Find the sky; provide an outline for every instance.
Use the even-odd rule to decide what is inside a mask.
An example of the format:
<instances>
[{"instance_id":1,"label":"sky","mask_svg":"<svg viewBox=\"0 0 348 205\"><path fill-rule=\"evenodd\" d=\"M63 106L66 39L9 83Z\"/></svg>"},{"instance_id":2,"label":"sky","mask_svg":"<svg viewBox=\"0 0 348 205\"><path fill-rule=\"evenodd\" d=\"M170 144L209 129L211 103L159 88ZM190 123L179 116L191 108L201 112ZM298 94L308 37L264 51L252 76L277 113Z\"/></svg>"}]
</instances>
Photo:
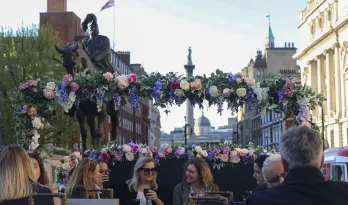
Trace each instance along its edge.
<instances>
[{"instance_id":1,"label":"sky","mask_svg":"<svg viewBox=\"0 0 348 205\"><path fill-rule=\"evenodd\" d=\"M305 8L307 0L245 0L241 1L233 0L115 0L115 6L99 12L101 8L108 0L67 0L68 11L73 11L83 20L88 13L94 13L98 19L100 34L108 36L111 42L115 42L115 50L131 51L131 63L141 63L148 73L155 72L165 73L174 71L180 74L185 74L184 64L187 62L188 48L192 47L192 59L195 66L194 75L201 75L205 73L208 76L218 68L225 72L238 72L247 65L251 57L255 57L257 49L264 50L265 40L268 29L268 20L265 15L270 14L272 27L276 46L280 47L284 46L284 42L295 42L295 48L299 41L299 33L297 29L300 11ZM47 12L47 0L19 0L15 1L8 1L0 7L0 25L16 28L22 25L39 24L39 12ZM184 127L185 105L180 107L171 107L167 116L161 108L161 123L163 131L170 132L175 127ZM226 104L222 115L217 114L217 108L213 106L209 108L205 106L204 115L210 119L212 126L226 125L232 112L226 109ZM196 119L202 115L202 111L195 107L194 114Z\"/></svg>"}]
</instances>

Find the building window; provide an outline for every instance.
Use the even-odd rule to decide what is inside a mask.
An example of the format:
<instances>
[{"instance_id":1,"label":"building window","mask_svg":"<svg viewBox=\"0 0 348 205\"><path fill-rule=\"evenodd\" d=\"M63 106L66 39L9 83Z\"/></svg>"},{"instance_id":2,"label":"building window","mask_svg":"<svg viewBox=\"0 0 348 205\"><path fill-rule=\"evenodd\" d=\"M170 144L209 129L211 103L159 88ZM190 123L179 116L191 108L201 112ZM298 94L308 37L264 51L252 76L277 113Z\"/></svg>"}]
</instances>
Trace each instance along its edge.
<instances>
[{"instance_id":1,"label":"building window","mask_svg":"<svg viewBox=\"0 0 348 205\"><path fill-rule=\"evenodd\" d=\"M327 18L328 22L331 22L332 18L332 14L331 9L329 9L327 14Z\"/></svg>"}]
</instances>

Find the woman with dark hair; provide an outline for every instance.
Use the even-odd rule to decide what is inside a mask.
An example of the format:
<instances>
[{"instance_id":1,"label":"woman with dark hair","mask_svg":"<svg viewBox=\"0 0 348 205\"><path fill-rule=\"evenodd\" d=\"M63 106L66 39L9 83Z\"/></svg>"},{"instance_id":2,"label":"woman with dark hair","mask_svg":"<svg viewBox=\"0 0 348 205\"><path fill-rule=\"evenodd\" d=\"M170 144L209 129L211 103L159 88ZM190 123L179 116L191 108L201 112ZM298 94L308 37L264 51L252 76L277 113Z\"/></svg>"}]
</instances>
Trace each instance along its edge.
<instances>
[{"instance_id":1,"label":"woman with dark hair","mask_svg":"<svg viewBox=\"0 0 348 205\"><path fill-rule=\"evenodd\" d=\"M263 165L265 161L269 156L270 155L265 154L263 155L259 155L255 161L253 166L254 172L253 176L255 179L257 183L257 187L256 188L253 192L256 192L266 190L268 189L268 187L264 179L264 177L262 171Z\"/></svg>"},{"instance_id":2,"label":"woman with dark hair","mask_svg":"<svg viewBox=\"0 0 348 205\"><path fill-rule=\"evenodd\" d=\"M177 184L174 190L173 195L173 205L181 205L187 202L190 196L197 195L204 196L206 191L219 191L218 187L215 183L209 166L204 159L195 157L191 159L186 163L185 167L184 182Z\"/></svg>"},{"instance_id":3,"label":"woman with dark hair","mask_svg":"<svg viewBox=\"0 0 348 205\"><path fill-rule=\"evenodd\" d=\"M58 193L58 189L54 184L50 184L50 182L46 171L44 165L43 161L39 154L35 153L28 153L29 156L33 165L35 177L37 183L48 187L52 192L53 193ZM58 197L54 197L54 203L56 204L60 204L60 200Z\"/></svg>"},{"instance_id":4,"label":"woman with dark hair","mask_svg":"<svg viewBox=\"0 0 348 205\"><path fill-rule=\"evenodd\" d=\"M34 168L35 174L36 179L37 177L37 183L41 184L42 185L49 185L49 179L47 175L47 173L44 166L43 161L39 155L40 154L30 153L28 154L32 162Z\"/></svg>"}]
</instances>

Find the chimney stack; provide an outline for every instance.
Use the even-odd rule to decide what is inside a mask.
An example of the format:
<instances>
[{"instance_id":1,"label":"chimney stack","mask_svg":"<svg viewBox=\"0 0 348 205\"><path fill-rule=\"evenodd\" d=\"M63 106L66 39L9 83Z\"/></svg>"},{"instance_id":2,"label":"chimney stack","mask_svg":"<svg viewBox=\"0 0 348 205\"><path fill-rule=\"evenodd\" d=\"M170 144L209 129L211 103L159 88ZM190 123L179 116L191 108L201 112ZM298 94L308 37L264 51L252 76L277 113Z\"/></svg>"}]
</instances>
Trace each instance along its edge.
<instances>
[{"instance_id":1,"label":"chimney stack","mask_svg":"<svg viewBox=\"0 0 348 205\"><path fill-rule=\"evenodd\" d=\"M287 48L287 43L285 41L285 48Z\"/></svg>"},{"instance_id":2,"label":"chimney stack","mask_svg":"<svg viewBox=\"0 0 348 205\"><path fill-rule=\"evenodd\" d=\"M292 42L292 48L294 48L294 42Z\"/></svg>"}]
</instances>

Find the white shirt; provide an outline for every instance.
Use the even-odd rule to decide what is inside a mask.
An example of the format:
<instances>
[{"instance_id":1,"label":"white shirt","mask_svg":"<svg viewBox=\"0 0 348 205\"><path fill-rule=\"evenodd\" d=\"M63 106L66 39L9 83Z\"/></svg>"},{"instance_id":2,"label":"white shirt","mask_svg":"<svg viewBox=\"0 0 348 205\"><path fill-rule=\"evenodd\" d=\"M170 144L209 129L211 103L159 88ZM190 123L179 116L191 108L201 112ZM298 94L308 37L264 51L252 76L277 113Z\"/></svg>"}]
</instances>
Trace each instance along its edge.
<instances>
[{"instance_id":1,"label":"white shirt","mask_svg":"<svg viewBox=\"0 0 348 205\"><path fill-rule=\"evenodd\" d=\"M140 201L140 205L146 205L146 200L145 196L143 192L140 192L138 191L136 199L139 199ZM150 200L149 199L147 205L152 205L152 201Z\"/></svg>"}]
</instances>

